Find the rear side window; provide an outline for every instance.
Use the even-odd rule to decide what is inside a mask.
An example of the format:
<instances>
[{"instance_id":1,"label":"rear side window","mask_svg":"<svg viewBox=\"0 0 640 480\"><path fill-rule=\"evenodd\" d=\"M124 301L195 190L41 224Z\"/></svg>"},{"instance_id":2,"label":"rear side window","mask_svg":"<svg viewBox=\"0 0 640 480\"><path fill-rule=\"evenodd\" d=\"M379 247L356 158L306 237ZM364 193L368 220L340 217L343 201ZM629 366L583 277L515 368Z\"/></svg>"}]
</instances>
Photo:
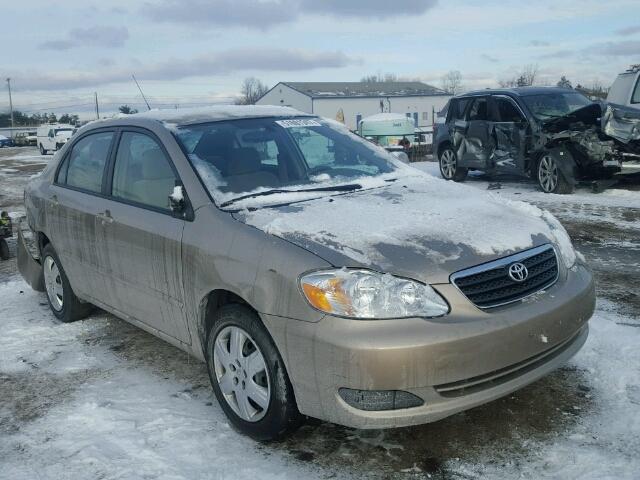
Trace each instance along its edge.
<instances>
[{"instance_id":1,"label":"rear side window","mask_svg":"<svg viewBox=\"0 0 640 480\"><path fill-rule=\"evenodd\" d=\"M176 177L167 157L157 141L145 134L134 132L124 132L121 137L116 157L112 187L112 196L118 198L165 210L169 210L168 196L172 193L176 181Z\"/></svg>"},{"instance_id":2,"label":"rear side window","mask_svg":"<svg viewBox=\"0 0 640 480\"><path fill-rule=\"evenodd\" d=\"M502 97L494 97L495 107L495 112L497 117L496 121L501 122L520 122L524 120L519 110L510 99Z\"/></svg>"},{"instance_id":3,"label":"rear side window","mask_svg":"<svg viewBox=\"0 0 640 480\"><path fill-rule=\"evenodd\" d=\"M486 97L479 97L474 99L468 113L468 121L482 121L488 119L488 103Z\"/></svg>"},{"instance_id":4,"label":"rear side window","mask_svg":"<svg viewBox=\"0 0 640 480\"><path fill-rule=\"evenodd\" d=\"M112 132L101 132L85 136L73 145L71 153L66 159L59 173L58 178L58 183L65 183L70 186L97 193L101 192L102 183L105 167L114 133Z\"/></svg>"}]
</instances>

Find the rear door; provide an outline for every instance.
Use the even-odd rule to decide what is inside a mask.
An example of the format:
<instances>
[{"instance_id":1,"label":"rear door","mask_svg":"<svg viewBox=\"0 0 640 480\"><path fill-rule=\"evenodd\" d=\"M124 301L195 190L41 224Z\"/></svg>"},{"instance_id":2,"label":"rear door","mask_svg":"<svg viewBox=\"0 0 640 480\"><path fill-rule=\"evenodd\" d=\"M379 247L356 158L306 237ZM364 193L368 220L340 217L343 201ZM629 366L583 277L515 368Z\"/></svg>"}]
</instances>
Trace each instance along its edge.
<instances>
[{"instance_id":1,"label":"rear door","mask_svg":"<svg viewBox=\"0 0 640 480\"><path fill-rule=\"evenodd\" d=\"M107 129L89 132L76 140L61 162L54 182L49 191L49 196L46 200L47 231L75 292L82 297L96 298L95 292L100 292L104 280L97 249L98 235L95 226L95 216L104 209L105 198L104 193L108 160L111 153L116 131Z\"/></svg>"},{"instance_id":2,"label":"rear door","mask_svg":"<svg viewBox=\"0 0 640 480\"><path fill-rule=\"evenodd\" d=\"M489 155L489 162L492 167L502 172L520 174L525 173L525 152L526 140L529 129L529 124L523 112L514 99L506 95L495 95L490 98L491 124L492 150Z\"/></svg>"},{"instance_id":3,"label":"rear door","mask_svg":"<svg viewBox=\"0 0 640 480\"><path fill-rule=\"evenodd\" d=\"M483 169L487 167L488 156L491 149L488 144L489 138L489 98L485 96L474 98L466 113L466 120L467 124L466 128L462 158L462 165L470 167L482 168Z\"/></svg>"},{"instance_id":4,"label":"rear door","mask_svg":"<svg viewBox=\"0 0 640 480\"><path fill-rule=\"evenodd\" d=\"M184 222L170 210L168 198L179 179L169 156L159 140L149 131L134 128L121 131L109 176L110 180L107 190L111 194L97 222L100 233L102 262L107 270L110 281L105 287L108 291L109 305L116 310L184 343L190 343L190 336L185 321L182 277L181 244Z\"/></svg>"}]
</instances>

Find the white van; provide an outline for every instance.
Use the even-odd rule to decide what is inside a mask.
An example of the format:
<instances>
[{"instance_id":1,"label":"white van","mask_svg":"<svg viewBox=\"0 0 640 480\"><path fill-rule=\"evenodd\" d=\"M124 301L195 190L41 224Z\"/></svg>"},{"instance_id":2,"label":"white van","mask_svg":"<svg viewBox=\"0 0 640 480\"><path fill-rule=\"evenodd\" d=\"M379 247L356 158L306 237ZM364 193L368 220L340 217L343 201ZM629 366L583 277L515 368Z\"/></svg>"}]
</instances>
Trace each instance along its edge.
<instances>
[{"instance_id":1,"label":"white van","mask_svg":"<svg viewBox=\"0 0 640 480\"><path fill-rule=\"evenodd\" d=\"M46 155L50 151L57 151L65 144L72 135L76 127L72 125L62 124L48 124L37 128L37 144L42 155Z\"/></svg>"},{"instance_id":2,"label":"white van","mask_svg":"<svg viewBox=\"0 0 640 480\"><path fill-rule=\"evenodd\" d=\"M640 109L640 64L636 65L633 65L626 71L618 75L618 76L611 87L607 97L607 101L613 103L630 107Z\"/></svg>"}]
</instances>

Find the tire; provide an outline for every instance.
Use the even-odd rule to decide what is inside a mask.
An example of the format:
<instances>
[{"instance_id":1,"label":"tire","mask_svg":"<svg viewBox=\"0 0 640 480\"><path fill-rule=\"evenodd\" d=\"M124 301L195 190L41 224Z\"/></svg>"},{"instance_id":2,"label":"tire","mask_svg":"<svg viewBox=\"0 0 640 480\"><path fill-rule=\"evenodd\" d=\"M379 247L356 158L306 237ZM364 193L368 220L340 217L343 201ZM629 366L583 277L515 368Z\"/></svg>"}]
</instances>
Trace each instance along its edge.
<instances>
[{"instance_id":1,"label":"tire","mask_svg":"<svg viewBox=\"0 0 640 480\"><path fill-rule=\"evenodd\" d=\"M93 307L91 304L81 302L74 293L58 257L54 249L51 244L47 244L42 251L42 260L45 289L47 293L47 297L51 310L56 318L65 323L71 322L82 319L89 315Z\"/></svg>"},{"instance_id":2,"label":"tire","mask_svg":"<svg viewBox=\"0 0 640 480\"><path fill-rule=\"evenodd\" d=\"M468 173L468 168L462 167L458 167L456 154L453 149L449 147L445 147L440 153L439 160L439 166L442 177L446 180L452 180L458 182L464 181Z\"/></svg>"},{"instance_id":3,"label":"tire","mask_svg":"<svg viewBox=\"0 0 640 480\"><path fill-rule=\"evenodd\" d=\"M243 433L259 441L279 440L302 425L303 418L297 409L293 389L281 357L271 338L256 313L246 306L238 304L230 304L220 308L207 338L206 349L207 366L212 387L220 405L234 427ZM232 349L232 340L243 348Z\"/></svg>"},{"instance_id":4,"label":"tire","mask_svg":"<svg viewBox=\"0 0 640 480\"><path fill-rule=\"evenodd\" d=\"M571 194L574 190L574 186L573 182L566 178L565 174L560 167L559 163L567 159L560 159L562 151L563 157L568 155L568 153L560 150L554 150L546 153L541 156L536 165L535 177L541 190L546 193L565 194ZM568 160L572 161L570 155Z\"/></svg>"},{"instance_id":5,"label":"tire","mask_svg":"<svg viewBox=\"0 0 640 480\"><path fill-rule=\"evenodd\" d=\"M9 248L7 243L5 239L4 238L0 238L0 259L4 260L8 260L10 256Z\"/></svg>"},{"instance_id":6,"label":"tire","mask_svg":"<svg viewBox=\"0 0 640 480\"><path fill-rule=\"evenodd\" d=\"M40 153L41 155L45 155L47 154L47 150L44 149L42 144L40 144L39 147Z\"/></svg>"}]
</instances>

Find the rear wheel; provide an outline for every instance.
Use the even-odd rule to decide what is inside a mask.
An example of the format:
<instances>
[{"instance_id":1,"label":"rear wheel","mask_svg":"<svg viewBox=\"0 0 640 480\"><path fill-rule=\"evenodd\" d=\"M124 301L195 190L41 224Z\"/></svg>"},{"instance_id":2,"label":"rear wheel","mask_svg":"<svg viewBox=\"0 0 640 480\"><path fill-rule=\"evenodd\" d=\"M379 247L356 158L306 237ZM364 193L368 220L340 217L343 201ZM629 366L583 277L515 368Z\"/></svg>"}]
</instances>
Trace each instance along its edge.
<instances>
[{"instance_id":1,"label":"rear wheel","mask_svg":"<svg viewBox=\"0 0 640 480\"><path fill-rule=\"evenodd\" d=\"M446 147L440 154L439 163L440 171L443 178L447 180L462 181L466 178L468 172L468 168L460 167L458 165L457 158L455 152L450 147Z\"/></svg>"},{"instance_id":2,"label":"rear wheel","mask_svg":"<svg viewBox=\"0 0 640 480\"><path fill-rule=\"evenodd\" d=\"M5 239L1 238L0 239L0 259L5 260L9 259L10 254L8 245Z\"/></svg>"},{"instance_id":3,"label":"rear wheel","mask_svg":"<svg viewBox=\"0 0 640 480\"><path fill-rule=\"evenodd\" d=\"M297 408L292 387L283 362L268 333L255 313L244 305L233 304L222 307L218 312L207 342L207 365L212 386L219 403L232 424L239 430L257 440L273 440L281 438L298 427L302 422L302 417Z\"/></svg>"},{"instance_id":4,"label":"rear wheel","mask_svg":"<svg viewBox=\"0 0 640 480\"><path fill-rule=\"evenodd\" d=\"M538 162L537 171L537 177L538 183L542 191L546 193L569 194L573 192L573 184L568 181L560 167L557 152L550 152L543 155Z\"/></svg>"},{"instance_id":5,"label":"rear wheel","mask_svg":"<svg viewBox=\"0 0 640 480\"><path fill-rule=\"evenodd\" d=\"M74 293L57 255L51 244L47 244L43 249L42 254L42 259L44 282L50 308L55 316L60 320L65 323L79 320L88 316L92 309L91 304L81 302Z\"/></svg>"}]
</instances>

